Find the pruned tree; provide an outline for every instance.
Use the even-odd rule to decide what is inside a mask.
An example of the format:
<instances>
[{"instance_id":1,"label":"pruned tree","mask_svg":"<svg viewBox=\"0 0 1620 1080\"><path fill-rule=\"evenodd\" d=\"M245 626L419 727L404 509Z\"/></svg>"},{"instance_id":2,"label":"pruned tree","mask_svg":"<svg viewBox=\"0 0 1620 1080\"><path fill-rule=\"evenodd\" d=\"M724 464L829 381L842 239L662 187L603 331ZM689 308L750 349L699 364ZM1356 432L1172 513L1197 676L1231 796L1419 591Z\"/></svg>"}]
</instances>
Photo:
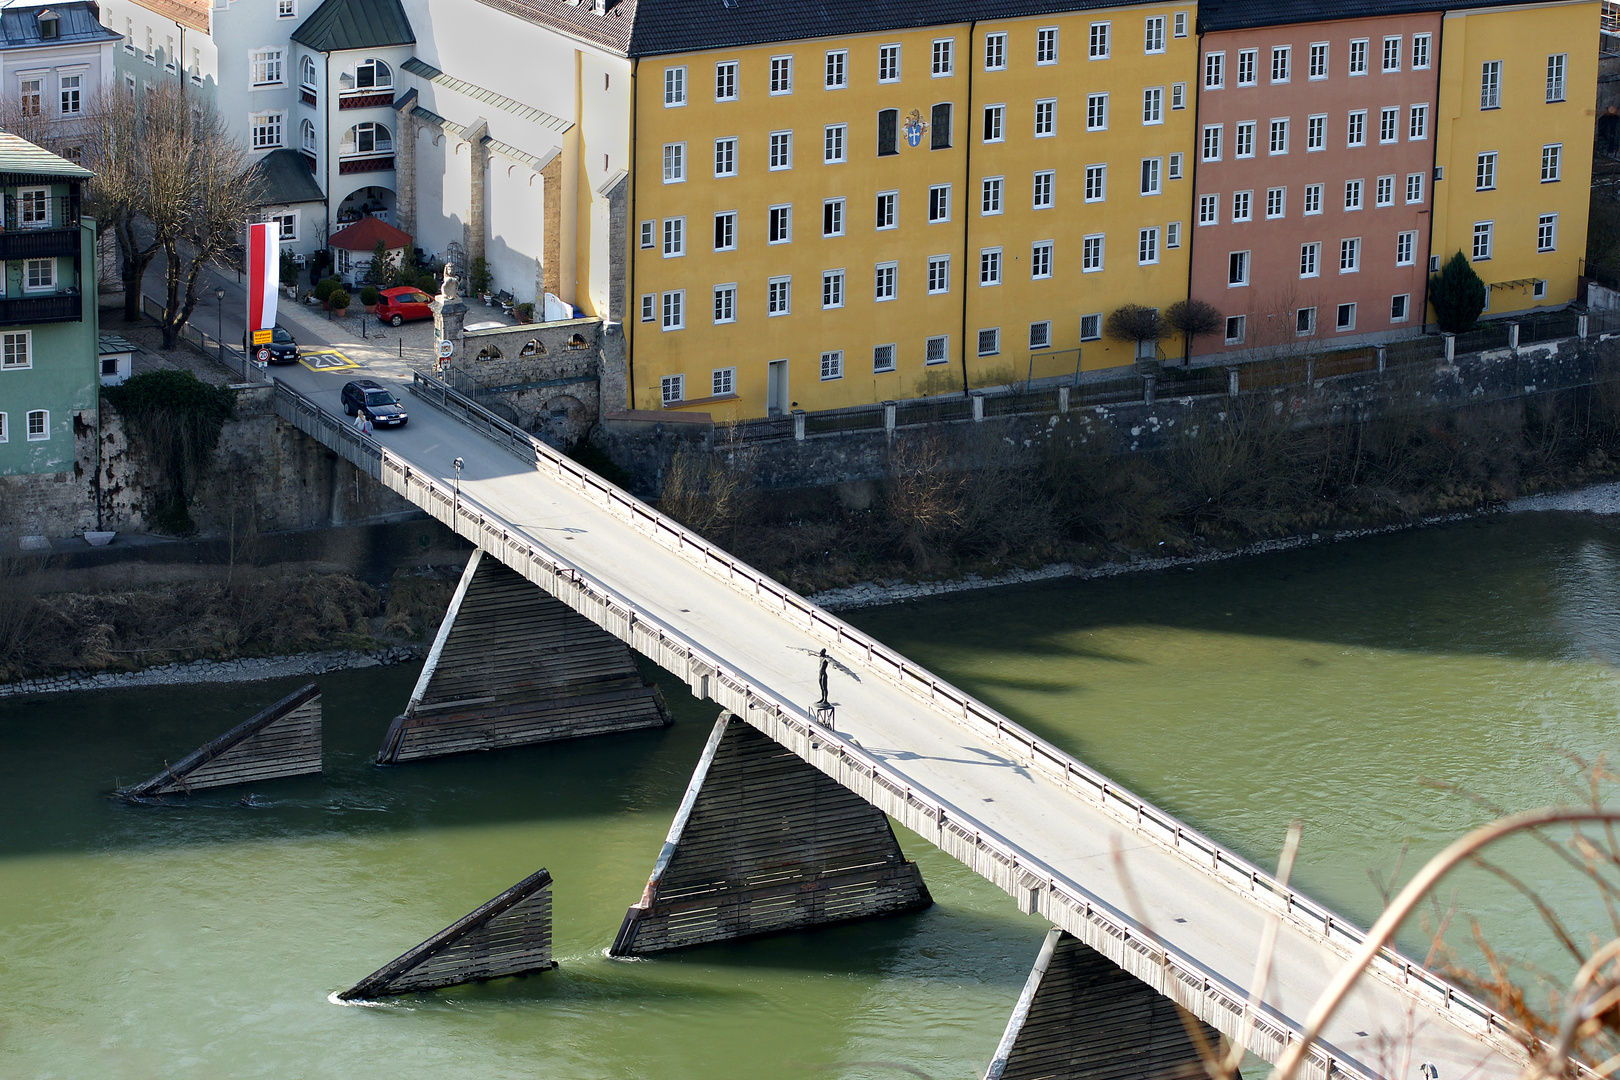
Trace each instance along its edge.
<instances>
[{"instance_id":1,"label":"pruned tree","mask_svg":"<svg viewBox=\"0 0 1620 1080\"><path fill-rule=\"evenodd\" d=\"M1104 328L1107 335L1118 340L1133 342L1139 352L1142 345L1150 342L1155 343L1167 336L1171 329L1156 309L1136 304L1125 304L1109 313L1105 321Z\"/></svg>"},{"instance_id":2,"label":"pruned tree","mask_svg":"<svg viewBox=\"0 0 1620 1080\"><path fill-rule=\"evenodd\" d=\"M1429 302L1435 308L1437 322L1441 331L1456 334L1467 332L1474 327L1484 309L1486 300L1486 286L1472 267L1468 259L1460 249L1442 268L1440 272L1429 278Z\"/></svg>"},{"instance_id":3,"label":"pruned tree","mask_svg":"<svg viewBox=\"0 0 1620 1080\"><path fill-rule=\"evenodd\" d=\"M1164 320L1171 329L1183 336L1184 344L1184 362L1190 363L1192 343L1195 338L1212 334L1224 326L1224 315L1213 305L1198 299L1190 298L1172 303L1166 310Z\"/></svg>"}]
</instances>

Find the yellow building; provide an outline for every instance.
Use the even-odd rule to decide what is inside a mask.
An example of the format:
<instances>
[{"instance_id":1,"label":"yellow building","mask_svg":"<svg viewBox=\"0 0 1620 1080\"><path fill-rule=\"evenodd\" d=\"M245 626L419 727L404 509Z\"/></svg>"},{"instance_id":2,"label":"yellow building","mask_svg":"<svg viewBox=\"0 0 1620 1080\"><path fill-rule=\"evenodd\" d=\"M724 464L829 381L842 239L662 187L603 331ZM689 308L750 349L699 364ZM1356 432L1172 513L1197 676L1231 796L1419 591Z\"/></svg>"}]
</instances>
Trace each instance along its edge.
<instances>
[{"instance_id":1,"label":"yellow building","mask_svg":"<svg viewBox=\"0 0 1620 1080\"><path fill-rule=\"evenodd\" d=\"M1600 7L1596 0L1551 2L1447 12L1443 21L1431 251L1431 270L1462 251L1489 288L1489 314L1566 304L1576 297L1578 271L1585 251L1591 175Z\"/></svg>"},{"instance_id":2,"label":"yellow building","mask_svg":"<svg viewBox=\"0 0 1620 1080\"><path fill-rule=\"evenodd\" d=\"M750 47L643 56L636 60L628 313L632 408L698 407L722 420L837 408L1132 363L1135 347L1103 336L1105 314L1127 302L1162 308L1187 294L1196 57L1195 8L1135 5L1043 16L791 40Z\"/></svg>"}]
</instances>

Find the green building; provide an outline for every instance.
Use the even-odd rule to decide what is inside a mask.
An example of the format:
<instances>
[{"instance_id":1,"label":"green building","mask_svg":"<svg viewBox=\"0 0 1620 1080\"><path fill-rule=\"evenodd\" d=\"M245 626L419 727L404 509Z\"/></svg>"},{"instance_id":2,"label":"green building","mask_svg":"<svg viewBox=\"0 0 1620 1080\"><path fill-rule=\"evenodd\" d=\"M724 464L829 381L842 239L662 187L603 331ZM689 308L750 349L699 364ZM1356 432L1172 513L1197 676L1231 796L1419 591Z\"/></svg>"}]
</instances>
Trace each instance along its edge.
<instances>
[{"instance_id":1,"label":"green building","mask_svg":"<svg viewBox=\"0 0 1620 1080\"><path fill-rule=\"evenodd\" d=\"M81 214L81 186L92 174L80 166L13 135L0 132L0 199L3 203L3 225L0 229L0 259L5 269L3 296L0 300L0 475L65 473L75 468L75 419L95 429L99 399L98 316L95 293L95 223Z\"/></svg>"}]
</instances>

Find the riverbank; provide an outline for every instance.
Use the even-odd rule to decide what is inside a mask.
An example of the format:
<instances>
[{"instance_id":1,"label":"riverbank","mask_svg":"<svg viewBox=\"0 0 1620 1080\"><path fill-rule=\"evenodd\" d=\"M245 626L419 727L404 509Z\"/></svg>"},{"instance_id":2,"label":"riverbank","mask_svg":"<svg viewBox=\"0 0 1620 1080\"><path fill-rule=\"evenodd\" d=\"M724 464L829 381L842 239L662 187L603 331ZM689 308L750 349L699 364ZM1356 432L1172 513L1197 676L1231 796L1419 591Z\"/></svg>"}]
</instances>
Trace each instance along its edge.
<instances>
[{"instance_id":1,"label":"riverbank","mask_svg":"<svg viewBox=\"0 0 1620 1080\"><path fill-rule=\"evenodd\" d=\"M420 659L427 650L406 646L378 649L307 653L298 655L217 661L200 659L187 663L172 663L130 672L72 672L0 684L0 698L89 690L112 690L162 686L241 683L297 676L315 676L335 672L407 663Z\"/></svg>"},{"instance_id":2,"label":"riverbank","mask_svg":"<svg viewBox=\"0 0 1620 1080\"><path fill-rule=\"evenodd\" d=\"M1604 483L1577 490L1541 493L1513 500L1506 505L1505 509L1512 512L1530 512L1549 511L1586 513L1603 516L1620 514L1620 483Z\"/></svg>"}]
</instances>

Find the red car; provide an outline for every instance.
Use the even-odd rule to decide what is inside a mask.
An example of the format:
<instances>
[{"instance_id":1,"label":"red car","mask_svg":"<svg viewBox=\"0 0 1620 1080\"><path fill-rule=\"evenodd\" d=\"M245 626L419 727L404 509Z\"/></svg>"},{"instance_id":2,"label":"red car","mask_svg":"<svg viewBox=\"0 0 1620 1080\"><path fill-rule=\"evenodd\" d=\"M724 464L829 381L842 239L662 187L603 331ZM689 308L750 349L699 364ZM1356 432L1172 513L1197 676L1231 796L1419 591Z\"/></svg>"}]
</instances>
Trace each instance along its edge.
<instances>
[{"instance_id":1,"label":"red car","mask_svg":"<svg viewBox=\"0 0 1620 1080\"><path fill-rule=\"evenodd\" d=\"M434 298L413 287L401 286L382 290L375 312L377 318L396 327L408 320L430 319L434 316L429 306Z\"/></svg>"}]
</instances>

